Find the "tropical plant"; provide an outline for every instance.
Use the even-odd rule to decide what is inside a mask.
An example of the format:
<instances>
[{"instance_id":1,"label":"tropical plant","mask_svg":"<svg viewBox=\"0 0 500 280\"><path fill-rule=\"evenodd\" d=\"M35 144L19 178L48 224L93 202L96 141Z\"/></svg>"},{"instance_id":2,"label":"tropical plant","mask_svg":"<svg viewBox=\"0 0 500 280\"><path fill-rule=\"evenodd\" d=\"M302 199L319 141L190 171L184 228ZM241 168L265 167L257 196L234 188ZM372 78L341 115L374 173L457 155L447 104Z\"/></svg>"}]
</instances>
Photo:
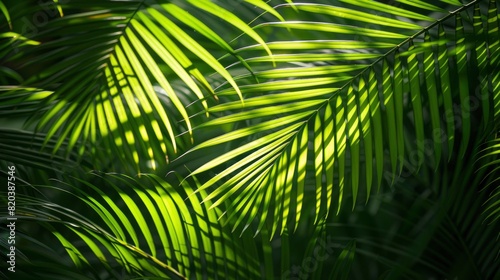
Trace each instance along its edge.
<instances>
[{"instance_id":1,"label":"tropical plant","mask_svg":"<svg viewBox=\"0 0 500 280\"><path fill-rule=\"evenodd\" d=\"M1 207L2 222L16 218L16 272L1 270L2 276L18 279L280 279L495 279L500 278L499 204L500 37L498 5L495 0L300 1L162 0L98 1L61 0L55 1L0 1L0 175L15 182L15 193L1 189L2 206L15 196L15 210ZM0 235L2 252L10 251L9 230Z\"/></svg>"}]
</instances>

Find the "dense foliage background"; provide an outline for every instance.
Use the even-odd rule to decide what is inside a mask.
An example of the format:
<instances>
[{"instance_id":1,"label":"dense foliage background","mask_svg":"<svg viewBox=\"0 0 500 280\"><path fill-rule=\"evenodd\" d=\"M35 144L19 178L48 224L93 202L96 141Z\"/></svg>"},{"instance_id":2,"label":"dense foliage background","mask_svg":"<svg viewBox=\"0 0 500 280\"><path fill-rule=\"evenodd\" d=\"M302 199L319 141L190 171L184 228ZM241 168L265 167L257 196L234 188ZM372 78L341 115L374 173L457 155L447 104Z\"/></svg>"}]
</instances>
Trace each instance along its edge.
<instances>
[{"instance_id":1,"label":"dense foliage background","mask_svg":"<svg viewBox=\"0 0 500 280\"><path fill-rule=\"evenodd\" d=\"M12 279L438 279L499 279L500 159L500 59L498 2L491 0L462 1L276 0L146 0L109 0L5 1L0 1L0 172L4 186L0 190L1 222L7 222L9 167L15 166L16 273L1 269L0 276ZM9 229L3 227L0 239L3 265L7 259Z\"/></svg>"}]
</instances>

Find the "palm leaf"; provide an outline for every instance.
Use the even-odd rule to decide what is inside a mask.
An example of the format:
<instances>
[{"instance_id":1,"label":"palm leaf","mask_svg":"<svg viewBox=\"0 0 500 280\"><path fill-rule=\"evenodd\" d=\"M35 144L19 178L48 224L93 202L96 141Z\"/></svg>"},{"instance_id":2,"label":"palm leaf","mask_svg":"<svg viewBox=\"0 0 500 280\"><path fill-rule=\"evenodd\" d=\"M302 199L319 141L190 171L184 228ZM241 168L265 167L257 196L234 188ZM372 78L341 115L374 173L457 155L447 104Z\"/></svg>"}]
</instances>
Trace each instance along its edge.
<instances>
[{"instance_id":1,"label":"palm leaf","mask_svg":"<svg viewBox=\"0 0 500 280\"><path fill-rule=\"evenodd\" d=\"M28 46L35 46L41 44L38 42L25 37L18 33L9 30L4 32L0 33L0 63L2 64L0 67L0 79L1 85L0 90L5 91L9 89L3 86L8 85L12 83L20 83L23 81L23 77L16 71L9 66L5 65L7 59L12 51L17 51L19 47ZM0 2L0 11L9 13L8 12L2 2Z\"/></svg>"},{"instance_id":2,"label":"palm leaf","mask_svg":"<svg viewBox=\"0 0 500 280\"><path fill-rule=\"evenodd\" d=\"M16 218L29 229L17 236L17 243L30 244L29 250L19 247L19 274L24 275L27 271L36 270L28 279L50 275L49 267L60 271L52 277L75 277L79 279L101 279L105 278L136 279L133 277L145 277L149 279L178 279L230 277L236 279L250 279L283 277L296 274L295 263L302 267L303 272L310 273L304 268L312 259L318 262L314 274L316 280L330 274L347 276L354 252L351 244L332 243L332 236L326 236L324 220L318 227L306 229L315 232L305 243L301 236L279 237L282 267L277 266L273 256L276 252L267 227L262 228L262 240L253 237L247 233L239 238L233 236L229 228L222 225L228 221L221 211L209 211L210 203L201 204L202 195L193 193L195 189L185 179L181 184L183 188L176 188L157 176L144 174L138 179L116 174L91 174L87 179L66 177L64 181L72 183L52 181L50 185L36 187L42 195L26 195L20 192L16 194ZM46 234L42 240L32 235L41 230L38 225L51 232L61 245L46 249L44 244L55 244ZM295 248L298 241L303 242L304 255L297 254L290 256L291 248ZM47 197L57 197L64 203L59 204L51 202ZM199 183L194 179L193 184L199 188ZM51 260L56 255L58 260Z\"/></svg>"},{"instance_id":3,"label":"palm leaf","mask_svg":"<svg viewBox=\"0 0 500 280\"><path fill-rule=\"evenodd\" d=\"M369 6L364 2L345 1L352 5L348 7L294 3L297 14L289 14L290 5L278 6L287 21L257 25L256 30L288 28L296 40L289 41L285 32L277 34L278 40L266 43L275 56L266 58L262 45L254 45L235 50L253 69L264 69L254 72L260 83L240 86L241 93L246 97L245 104L230 98L238 93L224 84L216 91L219 97L225 96L226 102L207 109L217 117L199 126L204 131L222 125L233 127L232 131L200 144L189 152L196 153L216 145L238 145L242 140L246 143L194 168L193 176L211 170L218 173L203 184L199 190L212 190L207 199L215 200L214 207L245 192L247 198L240 202L261 210L248 213L244 204L235 209L240 216L249 215L247 221L258 220L258 231L265 221L273 217L273 234L279 226L282 234L286 227L300 220L302 209L302 196L314 195L316 199L316 221L328 214L333 206L339 211L347 195L352 197L354 206L360 193L368 199L373 185L379 186L387 176L391 184L406 164L415 173L426 161L435 168L440 165L440 157L461 159L468 149L473 119L477 118L469 103L478 98L472 89L479 77L483 82L482 105L493 106L498 95L497 72L488 70L498 67L495 50L498 43L497 10L496 1L490 1L489 13L475 18L476 28L464 28L463 19L473 12L480 13L481 0L455 6L442 5L450 11L423 1L400 1L405 5L413 6L424 12L407 12L382 3L373 4L379 15L368 13ZM481 125L489 126L491 111L484 110ZM276 69L266 69L264 63L273 60L279 63ZM304 190L309 178L315 180L315 189L310 185ZM299 201L290 201L292 194L300 196ZM319 40L327 34L336 40ZM480 77L472 74L473 69L479 69ZM475 33L492 35L473 38ZM468 59L468 55L480 55L478 64L476 57ZM486 57L475 49L489 52ZM318 15L325 16L323 21L317 22ZM432 15L424 10L439 11ZM362 173L366 175L366 179L359 179ZM238 69L238 61L232 67Z\"/></svg>"},{"instance_id":4,"label":"palm leaf","mask_svg":"<svg viewBox=\"0 0 500 280\"><path fill-rule=\"evenodd\" d=\"M258 256L251 253L256 250L252 239L234 240L218 220L221 213L206 210L211 205L201 206L199 195L190 196L189 201L184 201L178 191L189 195L193 190L186 181L182 184L183 188L177 190L161 178L153 175L146 175L140 180L121 175L94 175L92 180L100 183L93 183L79 179L74 180L75 186L64 183L59 187L50 187L51 191L64 192L77 199L71 208L49 202L45 198L41 199L22 196L17 197L19 218L38 221L54 233L79 269L85 269L89 266L103 265L110 274L113 270L122 267L128 275L182 278L200 278L204 275L223 277L231 276L237 278L250 277L255 278L260 272ZM85 216L71 210L87 205ZM64 224L70 231L62 230L58 224ZM101 190L104 184L109 191L105 193ZM85 246L77 245L82 242Z\"/></svg>"},{"instance_id":5,"label":"palm leaf","mask_svg":"<svg viewBox=\"0 0 500 280\"><path fill-rule=\"evenodd\" d=\"M187 105L196 99L201 100L201 108L208 109L208 102L204 96L214 95L214 91L202 72L211 69L217 73L239 93L239 88L231 75L214 56L219 53L228 53L238 57L233 48L207 25L194 17L196 13L209 14L257 41L270 53L260 36L241 20L221 6L212 2L196 0L181 4L177 3L134 1L121 2L111 1L75 1L59 4L65 15L50 22L33 35L42 45L28 48L18 46L17 52L7 52L7 60L21 64L20 71L25 74L32 65L44 65L44 70L26 79L23 83L27 87L35 86L53 92L37 104L41 114L30 119L47 135L46 141L57 137L54 153L67 138L71 138L68 149L74 148L77 142L84 143L102 141L106 153L120 154L122 159L132 159L137 171L139 163L149 162L155 169L168 155L172 156L181 148L192 141L192 124L186 109ZM179 93L174 81L181 81L189 90L188 98ZM208 50L200 41L214 43L217 51ZM269 9L263 1L252 1L262 7ZM186 32L185 26L191 28L196 34ZM176 137L183 132L188 132L185 137ZM28 62L24 57L33 57Z\"/></svg>"},{"instance_id":6,"label":"palm leaf","mask_svg":"<svg viewBox=\"0 0 500 280\"><path fill-rule=\"evenodd\" d=\"M51 140L44 144L46 135L42 133L38 133L34 134L29 131L14 129L0 128L0 152L2 161L14 163L26 167L30 167L37 170L54 171L59 173L80 170L84 168L91 168L91 163L87 160L82 159L78 160L78 156L76 152L65 154L61 153L53 154L51 149L56 145L60 145L64 148L68 146L68 140L58 144L56 140ZM86 146L80 146L83 150Z\"/></svg>"},{"instance_id":7,"label":"palm leaf","mask_svg":"<svg viewBox=\"0 0 500 280\"><path fill-rule=\"evenodd\" d=\"M262 0L231 1L59 1L49 23L22 37L22 17L41 11L42 6L6 3L12 27L0 25L0 119L0 168L16 163L16 213L19 221L18 274L22 279L66 279L265 278L360 279L443 278L498 279L498 223L498 143L490 131L498 131L499 99L498 7L496 1L396 1L390 5L366 0L319 1L280 5ZM192 169L191 178L166 179L142 174L137 178L113 174L85 174L90 168L131 173L157 167L176 173ZM205 140L171 164L162 164L192 145L192 139ZM7 249L7 234L0 234L0 248ZM390 184L393 191L372 197L386 186ZM365 203L352 210L343 206L352 198L352 205ZM0 201L6 205L7 192L0 192ZM48 177L58 177L58 182L45 182ZM37 187L25 182L36 177ZM239 238L230 231L241 230ZM0 216L8 217L3 207ZM63 177L60 171L72 173Z\"/></svg>"},{"instance_id":8,"label":"palm leaf","mask_svg":"<svg viewBox=\"0 0 500 280\"><path fill-rule=\"evenodd\" d=\"M400 279L405 278L418 279L424 277L461 277L473 279L494 279L498 277L498 271L500 244L496 241L498 237L497 221L490 220L491 224L485 223L485 209L483 204L489 200L489 193L481 190L488 185L488 181L482 181L488 171L484 169L477 170L466 162L476 158L481 164L490 161L487 157L481 158L474 154L468 154L463 162L454 167L442 168L440 174L436 176L432 167L424 165L418 174L413 175L408 173L399 179L394 191L378 195L371 200L366 206L354 212L341 213L338 220L326 225L337 234L331 237L336 242L343 242L356 238L356 256L352 270L354 278ZM372 273L366 274L357 272L367 267L372 267ZM483 139L474 136L470 139L477 144ZM353 219L358 223L348 222Z\"/></svg>"},{"instance_id":9,"label":"palm leaf","mask_svg":"<svg viewBox=\"0 0 500 280\"><path fill-rule=\"evenodd\" d=\"M478 160L482 160L480 168L481 169L488 173L484 178L485 182L484 192L488 192L489 196L488 200L484 202L484 213L486 216L485 220L492 224L497 224L500 217L500 209L499 204L500 188L499 181L500 176L498 175L500 170L499 164L500 162L499 158L500 150L500 142L498 138L495 139L485 144L488 146L481 151L480 156Z\"/></svg>"},{"instance_id":10,"label":"palm leaf","mask_svg":"<svg viewBox=\"0 0 500 280\"><path fill-rule=\"evenodd\" d=\"M40 241L40 237L34 238L19 230L16 233L16 239L23 242L23 248L16 251L16 266L17 268L15 273L16 277L24 279L44 279L46 278L63 280L68 278L82 280L86 280L93 279L82 274L81 271L73 267L64 261L67 259L60 257L61 252L58 252ZM10 247L7 242L7 236L2 235L0 236L1 248L7 253ZM31 267L30 271L23 269L19 269L22 267ZM7 275L0 273L3 276L8 279Z\"/></svg>"},{"instance_id":11,"label":"palm leaf","mask_svg":"<svg viewBox=\"0 0 500 280\"><path fill-rule=\"evenodd\" d=\"M12 29L12 25L8 9L7 8L3 2L1 0L0 2L0 10L7 21L10 29Z\"/></svg>"}]
</instances>

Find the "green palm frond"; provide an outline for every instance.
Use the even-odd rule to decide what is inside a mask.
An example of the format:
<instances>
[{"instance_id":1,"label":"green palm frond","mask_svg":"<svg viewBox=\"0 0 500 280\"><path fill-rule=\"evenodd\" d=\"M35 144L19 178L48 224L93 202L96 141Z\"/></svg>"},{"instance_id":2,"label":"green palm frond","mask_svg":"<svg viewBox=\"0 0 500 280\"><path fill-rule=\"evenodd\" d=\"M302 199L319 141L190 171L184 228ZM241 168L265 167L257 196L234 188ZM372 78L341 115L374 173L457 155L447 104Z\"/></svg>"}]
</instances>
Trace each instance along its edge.
<instances>
[{"instance_id":1,"label":"green palm frond","mask_svg":"<svg viewBox=\"0 0 500 280\"><path fill-rule=\"evenodd\" d=\"M393 1L317 0L294 3L290 0L142 0L0 1L0 178L11 181L7 171L15 164L16 278L31 279L416 279L436 278L499 279L499 149L498 134L500 115L500 34L497 0L399 0ZM14 190L10 182L10 194L0 189L0 205L7 205ZM0 249L8 251L9 232L0 232ZM0 207L0 223L8 221L7 207ZM12 276L0 270L0 277Z\"/></svg>"},{"instance_id":2,"label":"green palm frond","mask_svg":"<svg viewBox=\"0 0 500 280\"><path fill-rule=\"evenodd\" d=\"M476 171L474 167L466 163L474 160L475 155L471 154L466 156L463 162L452 168L443 168L439 174L434 173L433 168L424 166L419 174L401 178L394 192L384 193L373 198L368 204L353 212L340 214L339 220L326 226L337 233L332 237L338 243L355 238L357 242L356 258L352 270L357 278L402 279L441 278L452 277L472 279L495 279L499 277L498 266L498 257L500 253L500 244L496 242L499 233L497 224L484 223L483 205L489 198L489 193L481 190L488 184L483 181L488 170ZM367 267L374 267L373 273L362 275L358 272ZM477 143L483 140L472 135L471 141ZM362 223L353 223L348 220L366 221ZM414 176L418 176L419 181L414 181Z\"/></svg>"},{"instance_id":3,"label":"green palm frond","mask_svg":"<svg viewBox=\"0 0 500 280\"><path fill-rule=\"evenodd\" d=\"M165 162L165 156L176 154L179 145L190 142L192 126L186 107L196 99L201 99L201 108L208 109L207 95L214 95L214 90L205 77L208 69L217 73L239 93L239 88L231 75L213 55L229 53L246 64L229 44L208 25L196 18L195 14L202 14L223 22L235 32L243 32L270 52L261 37L240 19L222 6L208 1L193 0L185 2L139 1L72 1L59 4L65 15L51 20L29 35L40 42L39 46L27 48L17 44L16 52L9 52L4 60L20 64L19 69L27 76L23 86L40 88L54 92L38 103L41 114L31 118L38 128L47 133L47 141L56 137L60 142L70 137L69 149L73 148L77 141L94 143L102 138L108 154L114 152L134 161L135 165L145 161L153 162L153 168ZM189 99L182 99L172 81L181 81L190 91ZM39 73L29 76L30 68L40 66L45 68ZM263 8L271 9L264 1L253 1ZM188 132L186 139L176 138L181 132ZM12 10L19 12L19 6L13 6ZM212 43L215 47L207 48ZM165 101L169 106L166 110Z\"/></svg>"},{"instance_id":4,"label":"green palm frond","mask_svg":"<svg viewBox=\"0 0 500 280\"><path fill-rule=\"evenodd\" d=\"M68 201L72 201L70 209L67 205L58 205L50 202L45 198L17 196L17 207L18 219L37 220L55 234L77 267L82 270L97 266L103 266L112 274L115 269L123 269L128 276L152 276L177 279L200 278L208 275L212 277L256 278L260 273L260 264L256 252L255 241L250 237L234 240L227 229L223 229L219 219L221 212L206 211L209 205L200 205L200 195L193 195L187 202L182 198L194 191L186 180L178 190L159 177L152 175L144 175L140 180L121 175L90 176L94 182L75 179L74 184L62 183L60 187L51 187L52 191L61 191L69 193ZM61 229L61 224L70 231ZM76 212L77 208L82 209L80 213ZM99 279L101 275L92 276Z\"/></svg>"},{"instance_id":5,"label":"green palm frond","mask_svg":"<svg viewBox=\"0 0 500 280\"><path fill-rule=\"evenodd\" d=\"M260 83L240 86L240 90L245 97L244 104L235 99L207 109L217 117L201 125L200 129L224 126L232 127L231 131L204 142L194 148L191 153L222 145L235 145L233 149L195 168L193 176L213 169L217 173L203 184L199 190L213 189L205 200L214 200L213 207L228 203L227 211L233 213L236 224L247 225L254 220L258 220L257 231L271 218L273 226L272 235L281 227L281 233L291 224L297 225L301 218L304 201L316 200L316 221L325 216L335 207L337 214L346 196L352 196L354 206L365 185L364 196L368 199L373 185L379 188L388 168L391 182L406 167L416 172L425 163L437 168L442 162L441 158L460 160L468 149L470 136L479 125L486 130L497 113L499 80L498 45L498 9L495 1L490 1L488 11L484 13L485 1L475 1L450 7L422 1L400 1L408 10L380 3L374 4L377 14L369 13L365 1L342 1L351 4L347 7L294 3L297 14L287 11L293 6L285 5L277 8L287 21L260 25L254 28L274 30L276 39L266 43L273 53L272 57L265 56L262 45L254 45L236 50L253 69ZM219 97L227 96L227 101L236 94L235 90L223 85L216 91ZM480 115L470 104L475 101L492 110L484 109ZM273 60L279 64L276 69L268 69L262 64ZM473 27L464 24L464 19L471 19ZM294 40L287 40L289 32L293 34ZM324 16L323 21L317 21L318 15Z\"/></svg>"},{"instance_id":6,"label":"green palm frond","mask_svg":"<svg viewBox=\"0 0 500 280\"><path fill-rule=\"evenodd\" d=\"M38 42L25 37L20 34L11 31L8 31L0 33L0 62L2 65L0 65L0 83L1 81L0 91L6 91L10 88L3 85L10 85L14 83L18 84L23 82L23 77L17 72L10 67L3 65L6 62L4 60L8 57L10 53L17 50L17 48L29 46L35 46L41 44ZM2 4L0 1L0 10Z\"/></svg>"},{"instance_id":7,"label":"green palm frond","mask_svg":"<svg viewBox=\"0 0 500 280\"><path fill-rule=\"evenodd\" d=\"M0 117L5 118L14 118L16 117L22 119L31 114L36 113L40 109L38 103L52 94L53 92L35 88L28 88L16 86L0 86ZM13 127L9 124L3 125L6 127Z\"/></svg>"},{"instance_id":8,"label":"green palm frond","mask_svg":"<svg viewBox=\"0 0 500 280\"><path fill-rule=\"evenodd\" d=\"M327 231L325 222L321 221L318 226L314 228L314 233L312 233L303 254L297 252L297 244L305 241L297 236L289 235L287 231L280 237L281 245L281 273L279 277L268 277L265 279L290 279L301 278L318 280L323 279L349 279L356 252L356 240L346 240L339 242ZM268 237L269 233L267 229L262 232L263 238ZM290 254L293 250L296 254ZM297 254L302 258L296 258Z\"/></svg>"},{"instance_id":9,"label":"green palm frond","mask_svg":"<svg viewBox=\"0 0 500 280\"><path fill-rule=\"evenodd\" d=\"M77 152L66 154L60 152L56 154L52 154L52 148L57 144L56 140L51 140L44 144L46 135L41 133L34 134L30 131L26 131L15 129L0 128L0 152L2 155L2 160L39 170L61 172L75 172L83 170L82 168L92 168L91 163L86 159L79 159ZM68 140L61 143L63 148L68 147Z\"/></svg>"},{"instance_id":10,"label":"green palm frond","mask_svg":"<svg viewBox=\"0 0 500 280\"><path fill-rule=\"evenodd\" d=\"M18 246L18 275L24 275L26 280L47 277L86 279L135 279L139 278L158 279L210 279L221 278L242 279L277 279L292 277L298 273L312 276L316 280L331 275L348 277L355 250L355 242L332 242L332 236L327 236L324 222L312 229L315 233L306 240L286 234L273 241L269 240L270 230L265 227L260 238L255 238L248 232L239 237L233 236L229 227L223 227L226 219L219 210L209 211L210 203L200 204L203 193L191 195L199 184L194 180L192 185L185 180L178 189L155 175L143 175L138 179L116 174L92 174L87 181L80 178L64 178L64 182L53 182L45 186L34 186L40 191L40 195L28 196L20 193L16 194L16 223L21 226L16 237ZM49 238L37 239L37 235L48 230L61 245L47 248L45 244L54 242ZM304 254L289 254L299 246ZM57 197L62 203L53 203L48 197ZM0 247L8 239L0 234ZM280 243L279 249L274 245L276 241ZM51 273L50 269L57 269L57 273ZM1 209L0 214L7 216ZM311 261L314 268L311 272Z\"/></svg>"},{"instance_id":11,"label":"green palm frond","mask_svg":"<svg viewBox=\"0 0 500 280\"><path fill-rule=\"evenodd\" d=\"M71 264L66 262L67 258L61 258L61 252L58 252L40 241L39 236L34 237L27 234L18 229L16 233L16 240L21 241L22 239L23 249L16 251L16 265L18 269L16 271L16 278L23 279L46 279L48 278L56 280L72 279L83 280L88 280L93 279L83 275L81 271L71 266ZM0 236L0 248L5 252L9 252L10 245L4 241L8 240L7 236L2 233ZM0 274L5 279L9 279L7 273L6 275L3 270ZM20 268L22 267L30 267L30 271Z\"/></svg>"},{"instance_id":12,"label":"green palm frond","mask_svg":"<svg viewBox=\"0 0 500 280\"><path fill-rule=\"evenodd\" d=\"M499 157L500 153L500 139L497 138L487 143L487 147L482 150L480 154L481 155L480 159L484 161L480 167L480 169L484 169L487 171L487 175L485 177L486 186L484 187L483 191L487 192L489 196L488 200L484 204L484 213L486 216L485 220L489 223L496 224L500 218L500 161Z\"/></svg>"},{"instance_id":13,"label":"green palm frond","mask_svg":"<svg viewBox=\"0 0 500 280\"><path fill-rule=\"evenodd\" d=\"M1 0L0 2L0 9L1 13L5 18L8 24L10 29L12 29L12 25L9 12L7 8L3 2Z\"/></svg>"}]
</instances>

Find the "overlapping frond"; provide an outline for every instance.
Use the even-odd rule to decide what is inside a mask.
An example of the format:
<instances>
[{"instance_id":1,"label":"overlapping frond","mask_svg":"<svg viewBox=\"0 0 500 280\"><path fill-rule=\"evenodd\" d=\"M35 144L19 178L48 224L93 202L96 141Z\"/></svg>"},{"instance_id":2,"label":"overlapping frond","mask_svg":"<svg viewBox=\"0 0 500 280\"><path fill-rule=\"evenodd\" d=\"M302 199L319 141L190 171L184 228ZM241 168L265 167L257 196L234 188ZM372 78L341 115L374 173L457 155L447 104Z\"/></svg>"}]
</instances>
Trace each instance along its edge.
<instances>
[{"instance_id":1,"label":"overlapping frond","mask_svg":"<svg viewBox=\"0 0 500 280\"><path fill-rule=\"evenodd\" d=\"M19 64L22 73L29 73L30 68L41 66L45 68L31 76L27 74L23 83L26 87L44 89L53 93L38 103L40 113L31 119L39 129L47 133L47 140L57 139L56 152L62 141L69 139L68 149L72 149L77 142L92 143L102 142L105 154L118 154L125 161L133 160L133 164L147 163L154 168L165 162L165 157L176 153L179 147L188 144L193 140L191 133L192 125L186 107L195 100L201 99L200 108L208 109L207 96L214 95L213 86L205 79L207 71L215 71L239 93L239 88L231 75L215 57L218 53L238 56L230 45L208 25L196 17L194 12L223 22L228 30L234 29L236 34L243 32L270 52L259 35L234 14L218 4L208 1L193 0L181 3L168 1L69 1L58 6L64 11L64 16L56 15L47 22L31 28L21 25L12 27L30 33L25 35L41 43L38 47L23 48L22 44L18 44L6 54L5 60ZM180 80L190 91L186 97L178 93L173 83ZM7 8L14 10L12 17L19 17L19 5ZM263 8L271 8L261 0L253 2ZM37 6L43 14L49 9L41 4ZM188 132L185 137L176 137L183 132ZM98 155L104 152L93 150L94 154ZM82 148L77 150L83 155Z\"/></svg>"},{"instance_id":2,"label":"overlapping frond","mask_svg":"<svg viewBox=\"0 0 500 280\"><path fill-rule=\"evenodd\" d=\"M65 154L63 153L53 154L51 150L56 144L56 140L52 140L44 144L45 134L33 134L32 132L13 129L8 129L0 128L0 151L3 161L15 163L41 170L64 172L74 169L82 170L81 168L91 168L91 164L85 159L81 160L77 160L78 157L76 153ZM68 141L62 143L63 147L68 146ZM43 148L45 144L45 149Z\"/></svg>"},{"instance_id":3,"label":"overlapping frond","mask_svg":"<svg viewBox=\"0 0 500 280\"><path fill-rule=\"evenodd\" d=\"M66 262L67 258L61 258L61 253L41 241L39 236L31 236L22 231L18 230L16 233L17 240L23 242L23 249L16 251L16 264L17 268L15 272L16 276L14 277L28 280L43 279L66 280L64 279L87 280L91 280L97 277L93 278L82 274L80 270ZM11 244L8 244L6 236L2 233L0 236L0 248L7 253L10 249ZM9 279L9 272L3 271L0 274L4 279ZM28 267L31 269L18 269L21 267ZM119 277L117 273L115 277ZM3 222L3 218L0 218Z\"/></svg>"},{"instance_id":4,"label":"overlapping frond","mask_svg":"<svg viewBox=\"0 0 500 280\"><path fill-rule=\"evenodd\" d=\"M336 242L326 233L324 220L319 227L306 229L314 233L306 242L299 236L288 236L288 232L278 240L270 241L270 230L264 226L260 238L253 238L250 232L236 238L224 224L227 220L220 210L209 211L210 203L201 204L204 193L193 194L199 183L195 180L190 183L183 181L179 187L175 187L155 175L143 175L138 179L116 174L91 174L87 179L63 177L65 181L53 182L47 185L30 186L38 191L37 195L28 196L20 192L16 196L16 216L18 224L23 224L23 230L18 229L17 242L30 247L19 246L18 255L19 274L28 279L43 277L86 279L134 279L138 277L169 279L209 279L222 278L243 279L272 279L293 277L299 275L308 275L314 279L323 279L334 274L343 279L349 275L355 249L355 242ZM53 239L44 234L42 240L38 235L41 231L38 225L50 231ZM6 245L7 236L0 235L0 247ZM309 270L311 260L318 263L314 266L325 268ZM56 238L61 246L46 247ZM276 266L276 253L281 256L281 266ZM52 202L49 197L59 197L60 203ZM7 215L5 209L0 211L3 221ZM281 244L278 249L273 245L277 241ZM2 195L0 201L5 201L7 196ZM18 180L17 186L24 186ZM58 268L57 273L49 271Z\"/></svg>"},{"instance_id":5,"label":"overlapping frond","mask_svg":"<svg viewBox=\"0 0 500 280\"><path fill-rule=\"evenodd\" d=\"M10 52L14 51L21 47L26 46L35 46L41 44L38 42L25 37L20 34L10 31L0 33L0 62L2 65L0 65L0 82L1 84L0 91L5 91L9 88L4 85L11 85L13 82L17 84L22 83L23 77L18 73L10 67L3 65L4 60ZM0 1L0 5L2 4ZM1 31L1 25L0 28Z\"/></svg>"},{"instance_id":6,"label":"overlapping frond","mask_svg":"<svg viewBox=\"0 0 500 280\"><path fill-rule=\"evenodd\" d=\"M46 199L22 196L17 197L17 211L19 219L36 220L54 233L64 247L78 269L88 269L93 266L103 266L111 275L122 269L130 276L153 276L172 279L185 279L209 277L256 278L261 274L255 241L249 236L239 239L232 238L228 228L223 228L219 219L220 213L206 210L209 205L200 205L200 195L192 195L188 201L184 200L185 196L193 192L193 188L185 180L182 184L182 188L177 189L162 179L153 175L145 175L140 180L121 175L100 175L89 181L77 179L72 183L64 183L61 187L49 192L67 192L72 202L71 208L64 204L59 205L50 202ZM77 209L86 209L84 214L76 212ZM60 228L61 224L66 226L66 230Z\"/></svg>"},{"instance_id":7,"label":"overlapping frond","mask_svg":"<svg viewBox=\"0 0 500 280\"><path fill-rule=\"evenodd\" d=\"M359 246L353 266L353 271L359 271L366 267L371 267L376 258L378 265L370 274L364 274L362 278L374 278L384 275L383 279L419 278L426 277L442 278L449 277L485 279L495 279L500 276L498 270L500 247L498 240L498 225L486 223L482 215L484 208L482 204L489 199L490 193L481 190L488 182L484 180L487 170L476 170L475 166L466 164L478 156L471 153L465 156L465 160L450 168L440 168L440 173L435 173L432 167L423 166L420 173L401 178L394 192L388 192L373 198L368 204L353 212L341 214L338 221L327 226L336 233L333 238L337 243L354 238ZM471 135L471 140L475 143L483 141L479 135ZM350 220L366 221L362 223L351 223ZM418 181L413 179L418 176Z\"/></svg>"},{"instance_id":8,"label":"overlapping frond","mask_svg":"<svg viewBox=\"0 0 500 280\"><path fill-rule=\"evenodd\" d=\"M7 8L3 2L1 0L0 3L0 9L1 13L5 19L8 24L9 28L13 29L12 28L12 25L9 12Z\"/></svg>"},{"instance_id":9,"label":"overlapping frond","mask_svg":"<svg viewBox=\"0 0 500 280\"><path fill-rule=\"evenodd\" d=\"M484 213L486 216L485 220L489 223L496 224L500 218L500 161L499 157L500 153L500 139L496 138L486 143L486 148L483 149L480 154L479 162L481 165L479 169L488 172L484 179L485 186L483 190L485 192L490 196L483 206Z\"/></svg>"},{"instance_id":10,"label":"overlapping frond","mask_svg":"<svg viewBox=\"0 0 500 280\"><path fill-rule=\"evenodd\" d=\"M278 63L278 68L253 72L261 83L241 86L241 93L246 97L244 104L236 100L212 107L207 111L219 117L203 124L200 129L224 125L232 127L231 131L196 146L192 152L218 145L233 144L237 147L194 169L193 176L213 169L217 173L203 184L199 190L213 189L205 200L213 200L213 208L224 203L236 224L245 229L256 219L258 232L268 220L274 226L271 235L295 223L295 229L301 218L304 200L316 201L315 217L317 221L333 210L338 212L346 197L352 197L353 207L360 195L368 199L373 185L380 188L383 178L391 182L405 168L415 172L425 163L437 168L443 160L462 159L469 146L469 138L478 125L488 128L496 110L483 110L478 119L479 102L483 107L496 107L498 92L498 70L498 8L495 1L491 1L485 13L485 1L472 1L464 5L454 1L437 4L421 1L401 1L404 9L370 1L377 13L367 12L372 7L364 1L342 1L350 5L340 6L294 3L296 14L288 11L292 6L285 5L277 8L287 21L259 25L256 29L270 29L277 40L266 43L273 53L272 57L265 57L259 44L236 50L253 69L263 69L262 63L272 59ZM235 89L223 86L218 89L218 96L235 95ZM463 19L474 13L473 27L465 26ZM295 36L293 41L287 39L289 32Z\"/></svg>"},{"instance_id":11,"label":"overlapping frond","mask_svg":"<svg viewBox=\"0 0 500 280\"><path fill-rule=\"evenodd\" d=\"M51 95L53 92L41 89L16 86L0 86L0 117L5 118L20 118L21 120L27 116L27 115L36 113L39 109L38 102ZM4 124L4 127L12 127L11 124Z\"/></svg>"},{"instance_id":12,"label":"overlapping frond","mask_svg":"<svg viewBox=\"0 0 500 280\"><path fill-rule=\"evenodd\" d=\"M500 112L499 5L493 0L392 1L391 5L369 0L346 0L280 4L261 0L233 1L188 0L106 1L88 0L58 1L47 22L33 26L19 24L24 15L53 9L41 4L26 11L22 3L0 2L0 48L0 166L17 163L16 213L19 223L19 267L37 274L17 274L28 279L176 278L269 278L348 279L351 265L355 278L448 278L459 277L497 279L499 249L497 226L499 216L498 140L485 143L497 129ZM138 179L122 175L92 174L71 170L73 177L60 175L76 165L83 168L134 172L159 166L164 170L193 170L190 177L167 181L154 175L141 175ZM190 147L193 138L206 139L171 165L163 165L177 151ZM367 201L375 190L395 182L400 184L380 199ZM347 201L370 203L360 212L341 211ZM42 225L53 234L38 240ZM6 248L7 233L1 233L0 248ZM6 191L0 191L0 203L7 205ZM45 182L49 176L56 176L61 182ZM47 247L55 238L62 246ZM198 117L207 115L212 119L201 123ZM8 214L2 208L0 220L5 221ZM233 11L232 7L243 4L247 8ZM239 238L230 231L241 230ZM18 128L29 117L22 131ZM268 12L253 20L262 11Z\"/></svg>"}]
</instances>

